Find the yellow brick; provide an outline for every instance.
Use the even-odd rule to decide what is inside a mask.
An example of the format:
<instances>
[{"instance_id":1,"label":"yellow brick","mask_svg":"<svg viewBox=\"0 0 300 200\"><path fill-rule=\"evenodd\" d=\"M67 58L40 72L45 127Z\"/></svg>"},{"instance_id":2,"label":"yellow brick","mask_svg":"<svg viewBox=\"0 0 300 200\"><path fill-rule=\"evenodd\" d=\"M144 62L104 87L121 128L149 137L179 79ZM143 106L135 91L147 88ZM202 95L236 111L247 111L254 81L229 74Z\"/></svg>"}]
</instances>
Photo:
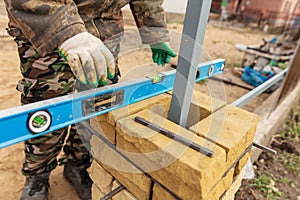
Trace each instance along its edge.
<instances>
[{"instance_id":1,"label":"yellow brick","mask_svg":"<svg viewBox=\"0 0 300 200\"><path fill-rule=\"evenodd\" d=\"M103 169L104 169L108 172L123 185L136 197L140 200L144 200L149 199L150 195L151 187L151 180L129 162L118 154L113 149L109 147L101 140L94 135L91 140L92 152L94 159L96 159Z\"/></svg>"},{"instance_id":2,"label":"yellow brick","mask_svg":"<svg viewBox=\"0 0 300 200\"><path fill-rule=\"evenodd\" d=\"M205 199L208 200L219 200L222 195L231 187L233 180L234 168L232 168L227 174L226 176L221 179L218 183L214 185L207 198Z\"/></svg>"},{"instance_id":3,"label":"yellow brick","mask_svg":"<svg viewBox=\"0 0 300 200\"><path fill-rule=\"evenodd\" d=\"M101 192L105 194L110 192L112 188L113 184L113 177L101 167L99 163L98 164L96 160L95 159L92 163L91 167L89 168L90 174L91 179L92 179L94 184L99 188Z\"/></svg>"},{"instance_id":4,"label":"yellow brick","mask_svg":"<svg viewBox=\"0 0 300 200\"><path fill-rule=\"evenodd\" d=\"M187 123L186 127L190 127L203 119L207 117L219 109L225 106L227 104L223 101L221 101L215 98L213 98L200 92L194 91L193 94L189 111L188 120L187 118Z\"/></svg>"},{"instance_id":5,"label":"yellow brick","mask_svg":"<svg viewBox=\"0 0 300 200\"><path fill-rule=\"evenodd\" d=\"M239 189L242 183L242 179L243 175L241 174L239 174L234 180L232 185L230 187L222 197L221 200L233 200L235 199L235 195L236 193Z\"/></svg>"},{"instance_id":6,"label":"yellow brick","mask_svg":"<svg viewBox=\"0 0 300 200\"><path fill-rule=\"evenodd\" d=\"M117 126L117 144L118 148L135 153L127 154L127 157L148 172L151 176L177 195L184 199L200 199L205 197L211 189L221 178L225 170L224 165L226 159L225 150L185 129L148 110L144 111L118 121ZM198 152L168 138L152 130L133 121L134 116L139 116L181 136L214 151L213 158L206 157Z\"/></svg>"},{"instance_id":7,"label":"yellow brick","mask_svg":"<svg viewBox=\"0 0 300 200\"><path fill-rule=\"evenodd\" d=\"M171 99L171 94L168 93L160 95L148 99L113 111L96 117L91 119L91 126L115 145L115 125L116 121L120 119L141 111L145 109L148 109L159 115L167 117L170 105ZM190 109L187 121L187 127L190 127L211 114L225 105L225 102L219 100L211 97L199 92L194 91L190 107Z\"/></svg>"},{"instance_id":8,"label":"yellow brick","mask_svg":"<svg viewBox=\"0 0 300 200\"><path fill-rule=\"evenodd\" d=\"M172 97L168 94L162 94L134 104L121 108L105 114L96 117L91 119L91 126L99 133L105 136L111 142L115 145L115 127L116 121L122 118L123 118L140 111L144 109L149 109L156 113L161 115L163 116L167 116L167 112L169 109L170 102Z\"/></svg>"},{"instance_id":9,"label":"yellow brick","mask_svg":"<svg viewBox=\"0 0 300 200\"><path fill-rule=\"evenodd\" d=\"M167 191L163 188L157 184L155 182L153 189L152 200L176 200L176 198L174 197Z\"/></svg>"},{"instance_id":10,"label":"yellow brick","mask_svg":"<svg viewBox=\"0 0 300 200\"><path fill-rule=\"evenodd\" d=\"M205 137L209 139L214 142L221 147L224 148L227 154L227 167L233 163L246 149L246 148L252 144L256 130L258 119L257 115L253 114L241 109L234 107L228 104L226 107L219 110L203 120L191 127L190 130L201 136Z\"/></svg>"},{"instance_id":11,"label":"yellow brick","mask_svg":"<svg viewBox=\"0 0 300 200\"><path fill-rule=\"evenodd\" d=\"M97 118L92 118L90 121L90 123L91 127L95 130L100 134L102 135L112 143L115 144L115 127L109 123L105 121L98 121Z\"/></svg>"},{"instance_id":12,"label":"yellow brick","mask_svg":"<svg viewBox=\"0 0 300 200\"><path fill-rule=\"evenodd\" d=\"M168 94L160 94L162 95L155 96L151 98L141 101L119 109L113 111L107 114L108 116L106 121L107 121L113 125L115 125L116 121L120 119L131 115L145 109L150 109L150 111L152 106L153 108L153 105L158 104L162 105L161 109L169 110L169 105L171 100L171 96Z\"/></svg>"},{"instance_id":13,"label":"yellow brick","mask_svg":"<svg viewBox=\"0 0 300 200\"><path fill-rule=\"evenodd\" d=\"M105 194L102 193L98 187L94 184L93 183L91 190L92 196L92 200L98 200L104 196Z\"/></svg>"},{"instance_id":14,"label":"yellow brick","mask_svg":"<svg viewBox=\"0 0 300 200\"><path fill-rule=\"evenodd\" d=\"M126 189L124 189L113 197L112 200L138 200ZM113 189L115 189L120 186L120 182L119 184L118 181L114 181L113 185Z\"/></svg>"},{"instance_id":15,"label":"yellow brick","mask_svg":"<svg viewBox=\"0 0 300 200\"><path fill-rule=\"evenodd\" d=\"M251 155L251 151L247 153L246 152L245 156L242 157L239 161L235 167L234 177L239 176L237 175L241 174L242 170L248 161L248 159L249 159Z\"/></svg>"}]
</instances>

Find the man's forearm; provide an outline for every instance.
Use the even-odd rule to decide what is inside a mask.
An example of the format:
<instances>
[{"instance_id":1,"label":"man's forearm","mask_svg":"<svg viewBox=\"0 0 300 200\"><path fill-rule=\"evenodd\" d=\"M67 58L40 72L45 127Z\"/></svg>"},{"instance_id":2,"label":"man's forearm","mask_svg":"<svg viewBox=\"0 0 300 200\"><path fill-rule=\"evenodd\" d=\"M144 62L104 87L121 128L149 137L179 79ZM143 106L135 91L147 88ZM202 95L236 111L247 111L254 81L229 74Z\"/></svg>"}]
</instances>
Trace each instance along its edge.
<instances>
[{"instance_id":1,"label":"man's forearm","mask_svg":"<svg viewBox=\"0 0 300 200\"><path fill-rule=\"evenodd\" d=\"M19 28L24 36L28 39L41 55L45 55L49 53L64 41L69 38L81 32L86 31L84 24L77 11L76 4L72 1L68 0L63 3L60 1L44 1L46 3L41 3L42 1L38 0L30 0L26 2L22 1L4 0L6 4L9 18L10 18L10 27Z\"/></svg>"},{"instance_id":2,"label":"man's forearm","mask_svg":"<svg viewBox=\"0 0 300 200\"><path fill-rule=\"evenodd\" d=\"M136 23L141 35L143 43L148 44L153 44L161 42L165 42L169 41L168 32L167 27L165 21L165 17L164 10L162 6L163 0L133 0L131 1L130 2L130 7L134 17Z\"/></svg>"}]
</instances>

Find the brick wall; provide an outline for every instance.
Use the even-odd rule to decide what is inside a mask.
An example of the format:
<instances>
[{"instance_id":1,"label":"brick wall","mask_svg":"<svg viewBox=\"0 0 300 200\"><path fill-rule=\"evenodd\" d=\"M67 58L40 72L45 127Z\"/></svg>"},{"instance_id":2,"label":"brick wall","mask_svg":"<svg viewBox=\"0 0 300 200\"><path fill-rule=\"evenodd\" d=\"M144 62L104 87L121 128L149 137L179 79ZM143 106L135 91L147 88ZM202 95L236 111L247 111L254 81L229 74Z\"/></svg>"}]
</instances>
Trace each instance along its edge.
<instances>
[{"instance_id":1,"label":"brick wall","mask_svg":"<svg viewBox=\"0 0 300 200\"><path fill-rule=\"evenodd\" d=\"M250 4L246 4L247 0L242 0L239 8L239 12L236 12L238 3L239 0L231 0L227 7L228 13L233 15L237 15L237 17L240 21L245 23L252 22L258 23L258 25L262 22L269 25L273 27L284 26L291 24L293 24L295 19L300 15L300 8L299 10L300 0L275 0L269 1L253 0L249 0Z\"/></svg>"}]
</instances>

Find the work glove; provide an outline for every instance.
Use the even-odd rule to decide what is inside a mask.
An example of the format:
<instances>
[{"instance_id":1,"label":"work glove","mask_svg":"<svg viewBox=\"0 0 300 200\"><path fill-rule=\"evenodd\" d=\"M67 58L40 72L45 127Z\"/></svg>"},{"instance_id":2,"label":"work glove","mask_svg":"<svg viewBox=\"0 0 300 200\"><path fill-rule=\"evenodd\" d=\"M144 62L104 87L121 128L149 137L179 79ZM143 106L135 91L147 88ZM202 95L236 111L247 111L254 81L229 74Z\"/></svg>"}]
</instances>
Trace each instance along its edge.
<instances>
[{"instance_id":1,"label":"work glove","mask_svg":"<svg viewBox=\"0 0 300 200\"><path fill-rule=\"evenodd\" d=\"M67 61L74 75L78 80L84 84L88 84L93 87L97 87L99 85L107 85L107 79L112 79L115 74L115 64L113 55L111 53L101 40L95 37L87 32L82 32L70 38L65 41L58 47L60 55Z\"/></svg>"},{"instance_id":2,"label":"work glove","mask_svg":"<svg viewBox=\"0 0 300 200\"><path fill-rule=\"evenodd\" d=\"M171 58L172 57L176 57L176 55L174 51L171 48L168 42L160 42L162 43L152 44L150 45L152 52L152 56L153 62L158 64L159 65L164 66L165 64L170 62Z\"/></svg>"}]
</instances>

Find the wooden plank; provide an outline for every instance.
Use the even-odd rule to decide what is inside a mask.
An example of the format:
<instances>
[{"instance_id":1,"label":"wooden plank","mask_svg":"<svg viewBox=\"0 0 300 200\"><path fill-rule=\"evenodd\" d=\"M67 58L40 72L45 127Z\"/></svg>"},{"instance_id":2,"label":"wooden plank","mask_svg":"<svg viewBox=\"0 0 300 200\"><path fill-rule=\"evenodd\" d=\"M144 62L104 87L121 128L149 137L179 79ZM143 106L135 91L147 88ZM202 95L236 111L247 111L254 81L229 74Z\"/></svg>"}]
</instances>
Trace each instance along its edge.
<instances>
[{"instance_id":1,"label":"wooden plank","mask_svg":"<svg viewBox=\"0 0 300 200\"><path fill-rule=\"evenodd\" d=\"M281 92L275 105L275 108L279 106L289 94L295 88L299 82L300 78L300 44L299 42L295 53L290 64L288 73L284 81L283 85L281 89Z\"/></svg>"},{"instance_id":2,"label":"wooden plank","mask_svg":"<svg viewBox=\"0 0 300 200\"><path fill-rule=\"evenodd\" d=\"M261 51L259 51L259 46L255 45L249 45L249 46L241 44L237 44L236 47L236 49L242 52L254 55L258 57L261 57L266 58L272 60L277 60L275 61L282 60L289 60L291 57L290 53L292 52L288 51L286 53L287 55L284 54L285 52L281 52L282 54L281 56L279 52L279 54L274 52L274 53L271 52L269 53ZM256 49L258 50L255 50Z\"/></svg>"}]
</instances>

